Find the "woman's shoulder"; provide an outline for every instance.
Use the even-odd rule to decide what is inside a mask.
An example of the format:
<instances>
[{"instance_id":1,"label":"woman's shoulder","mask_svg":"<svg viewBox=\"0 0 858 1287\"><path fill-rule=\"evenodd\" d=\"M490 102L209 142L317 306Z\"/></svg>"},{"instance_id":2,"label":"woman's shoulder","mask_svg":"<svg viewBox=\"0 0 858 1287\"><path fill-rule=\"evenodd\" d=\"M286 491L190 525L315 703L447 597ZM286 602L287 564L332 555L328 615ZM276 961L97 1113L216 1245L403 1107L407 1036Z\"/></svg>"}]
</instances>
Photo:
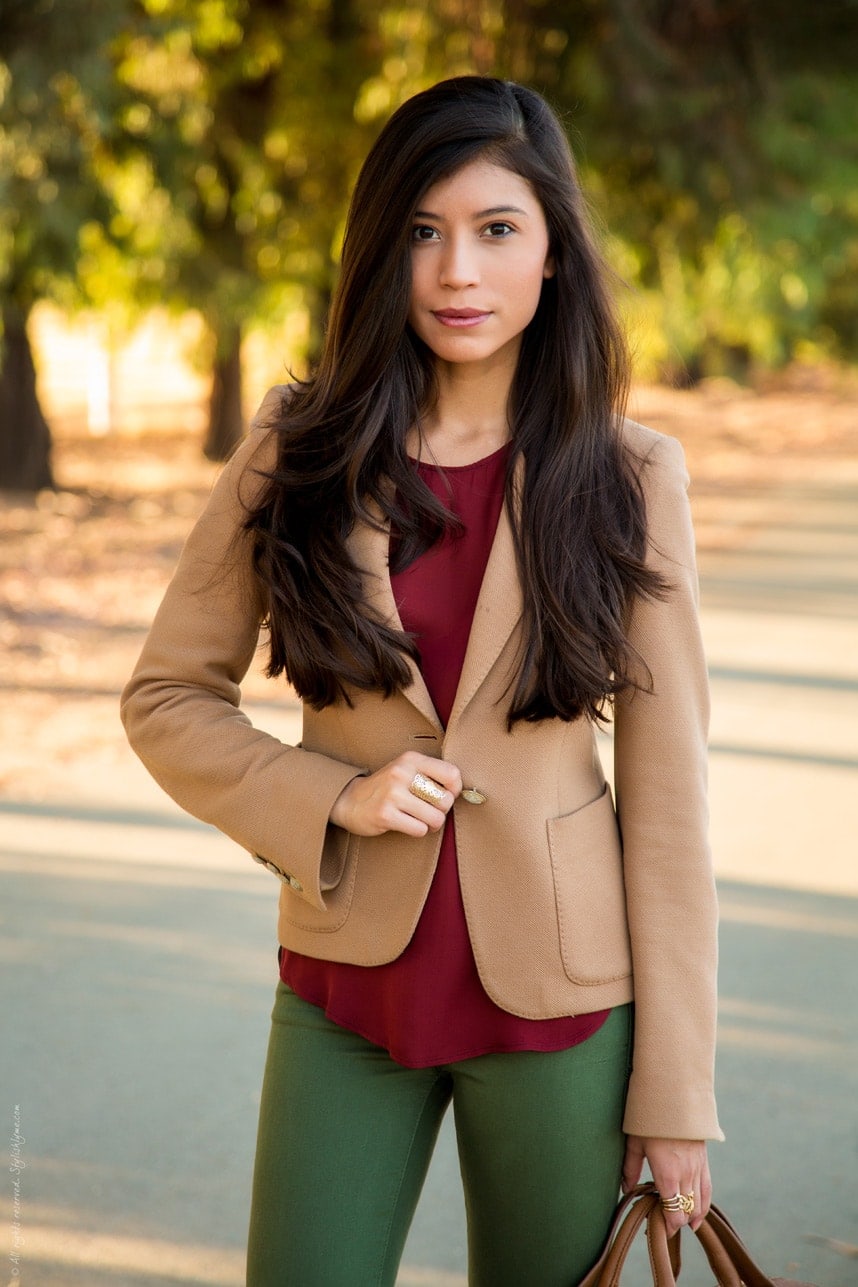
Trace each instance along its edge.
<instances>
[{"instance_id":1,"label":"woman's shoulder","mask_svg":"<svg viewBox=\"0 0 858 1287\"><path fill-rule=\"evenodd\" d=\"M277 454L277 428L285 405L290 395L291 385L275 385L267 391L250 423L247 434L230 460L227 470L237 477L245 475L249 470L254 472L271 470L276 466Z\"/></svg>"},{"instance_id":2,"label":"woman's shoulder","mask_svg":"<svg viewBox=\"0 0 858 1287\"><path fill-rule=\"evenodd\" d=\"M683 485L687 487L688 477L684 452L681 444L677 439L625 417L620 425L620 437L622 445L637 472L642 475L655 467L657 471L676 475Z\"/></svg>"},{"instance_id":3,"label":"woman's shoulder","mask_svg":"<svg viewBox=\"0 0 858 1287\"><path fill-rule=\"evenodd\" d=\"M288 397L290 386L282 385L269 388L250 423L248 431L222 470L216 482L208 508L209 516L213 518L223 511L233 519L236 513L243 516L258 503L277 464L277 429L284 401Z\"/></svg>"},{"instance_id":4,"label":"woman's shoulder","mask_svg":"<svg viewBox=\"0 0 858 1287\"><path fill-rule=\"evenodd\" d=\"M271 431L277 424L295 386L288 384L273 385L265 394L259 407L251 421L248 436L255 436L264 437L266 432Z\"/></svg>"}]
</instances>

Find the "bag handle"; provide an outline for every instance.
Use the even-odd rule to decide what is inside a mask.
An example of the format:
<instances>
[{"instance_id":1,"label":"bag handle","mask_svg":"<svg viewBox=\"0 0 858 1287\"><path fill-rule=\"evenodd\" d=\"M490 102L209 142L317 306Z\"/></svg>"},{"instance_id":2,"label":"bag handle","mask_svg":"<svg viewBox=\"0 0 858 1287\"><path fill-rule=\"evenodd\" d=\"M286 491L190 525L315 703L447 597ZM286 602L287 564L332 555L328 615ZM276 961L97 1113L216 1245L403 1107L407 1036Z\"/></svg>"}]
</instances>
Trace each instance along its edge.
<instances>
[{"instance_id":1,"label":"bag handle","mask_svg":"<svg viewBox=\"0 0 858 1287\"><path fill-rule=\"evenodd\" d=\"M708 1215L695 1233L714 1275L717 1287L772 1287L771 1282L754 1266L755 1275L753 1279L742 1272L714 1229Z\"/></svg>"},{"instance_id":2,"label":"bag handle","mask_svg":"<svg viewBox=\"0 0 858 1287\"><path fill-rule=\"evenodd\" d=\"M772 1280L757 1266L748 1250L727 1218L718 1207L712 1206L703 1224L696 1233L711 1266L715 1271L716 1265L713 1255L727 1260L734 1268L741 1283L748 1287L773 1287Z\"/></svg>"},{"instance_id":3,"label":"bag handle","mask_svg":"<svg viewBox=\"0 0 858 1287\"><path fill-rule=\"evenodd\" d=\"M617 1207L605 1247L598 1261L578 1287L620 1287L620 1277L631 1246L644 1223L654 1287L676 1287L681 1265L679 1232L669 1240L658 1193L651 1182L638 1185L622 1198ZM776 1287L781 1280L772 1280L759 1268L730 1222L718 1207L712 1206L701 1226L695 1232L716 1279L717 1287Z\"/></svg>"},{"instance_id":4,"label":"bag handle","mask_svg":"<svg viewBox=\"0 0 858 1287\"><path fill-rule=\"evenodd\" d=\"M654 1212L659 1208L659 1197L652 1184L641 1184L629 1191L618 1203L604 1249L599 1259L579 1285L579 1287L620 1287L620 1276L631 1246L644 1223L649 1221ZM671 1259L668 1253L667 1260L659 1254L657 1265L653 1264L654 1287L676 1287L676 1275L671 1266Z\"/></svg>"},{"instance_id":5,"label":"bag handle","mask_svg":"<svg viewBox=\"0 0 858 1287\"><path fill-rule=\"evenodd\" d=\"M679 1275L681 1266L680 1249L680 1239L678 1235L669 1239L662 1209L659 1201L654 1204L647 1219L646 1233L648 1253L654 1282L657 1287L664 1281L674 1287ZM734 1284L725 1284L725 1287L742 1287L738 1282Z\"/></svg>"}]
</instances>

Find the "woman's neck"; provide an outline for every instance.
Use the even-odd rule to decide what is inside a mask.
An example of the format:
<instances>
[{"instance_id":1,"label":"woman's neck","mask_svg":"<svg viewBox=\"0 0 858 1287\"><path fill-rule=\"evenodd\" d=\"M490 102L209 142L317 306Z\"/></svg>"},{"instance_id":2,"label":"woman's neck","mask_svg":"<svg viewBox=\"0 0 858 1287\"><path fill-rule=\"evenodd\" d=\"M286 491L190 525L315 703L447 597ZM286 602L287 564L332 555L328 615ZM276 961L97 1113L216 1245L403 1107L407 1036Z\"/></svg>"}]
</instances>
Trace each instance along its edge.
<instances>
[{"instance_id":1,"label":"woman's neck","mask_svg":"<svg viewBox=\"0 0 858 1287\"><path fill-rule=\"evenodd\" d=\"M438 398L436 404L412 431L408 439L409 453L416 458L447 467L467 465L490 455L509 440L508 403L512 374L509 370L474 370L468 365L439 363L437 370Z\"/></svg>"}]
</instances>

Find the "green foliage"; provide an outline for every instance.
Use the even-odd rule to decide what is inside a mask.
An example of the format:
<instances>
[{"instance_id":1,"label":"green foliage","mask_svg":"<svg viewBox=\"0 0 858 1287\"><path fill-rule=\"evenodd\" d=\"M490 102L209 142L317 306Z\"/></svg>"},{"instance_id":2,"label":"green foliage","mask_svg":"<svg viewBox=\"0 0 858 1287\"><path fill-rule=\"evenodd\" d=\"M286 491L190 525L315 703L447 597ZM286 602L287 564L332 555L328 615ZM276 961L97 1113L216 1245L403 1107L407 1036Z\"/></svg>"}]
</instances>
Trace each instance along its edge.
<instances>
[{"instance_id":1,"label":"green foliage","mask_svg":"<svg viewBox=\"0 0 858 1287\"><path fill-rule=\"evenodd\" d=\"M123 121L129 147L151 163L159 186L170 192L173 212L189 233L186 244L171 256L168 288L186 303L201 309L216 332L294 308L296 293L319 312L331 286L334 249L356 154L366 146L365 130L354 120L353 107L364 72L361 53L367 34L357 7L339 0L288 7L263 0L144 0L141 19L117 46L117 75L130 97Z\"/></svg>"},{"instance_id":2,"label":"green foliage","mask_svg":"<svg viewBox=\"0 0 858 1287\"><path fill-rule=\"evenodd\" d=\"M63 5L44 0L34 5L13 6L13 19L3 26L3 57L0 73L0 296L13 301L26 314L37 300L51 297L66 308L93 308L121 329L138 308L159 301L169 265L190 236L165 188L159 187L151 158L122 147L122 121L130 106L115 73L113 49L129 18L129 6L114 0L66 0Z\"/></svg>"},{"instance_id":3,"label":"green foliage","mask_svg":"<svg viewBox=\"0 0 858 1287\"><path fill-rule=\"evenodd\" d=\"M743 374L752 366L776 366L795 357L835 356L854 361L858 336L853 286L858 255L858 137L853 124L858 116L858 4L853 0L828 0L784 5L765 0L747 6L720 0L607 0L587 6L598 21L578 40L571 34L555 80L554 96L573 109L586 183L604 223L613 231L609 243L613 263L632 288L625 300L638 337L641 368L650 373Z\"/></svg>"},{"instance_id":4,"label":"green foliage","mask_svg":"<svg viewBox=\"0 0 858 1287\"><path fill-rule=\"evenodd\" d=\"M74 73L66 67L59 49L49 40L39 41L35 16L28 21L22 11L13 13L4 32L4 58L0 66L0 287L25 313L36 299L51 291L57 279L70 273L75 262L78 230L86 218L103 218L107 210L91 187L92 166L98 143L98 125L91 98L84 94ZM106 88L109 70L95 66L85 52L72 50L81 71L86 66L92 82ZM14 48L9 47L13 32L19 41Z\"/></svg>"},{"instance_id":5,"label":"green foliage","mask_svg":"<svg viewBox=\"0 0 858 1287\"><path fill-rule=\"evenodd\" d=\"M201 309L216 335L259 321L280 325L299 307L313 318L309 344L315 346L333 282L348 192L367 147L389 113L410 94L444 75L473 71L513 76L541 88L565 117L611 260L629 288L624 295L644 371L715 373L824 354L854 360L858 329L853 289L858 267L858 82L858 5L855 0L735 1L725 0L340 0L0 0L0 292L24 307L48 293L70 306L88 305L124 324L131 310L156 300Z\"/></svg>"}]
</instances>

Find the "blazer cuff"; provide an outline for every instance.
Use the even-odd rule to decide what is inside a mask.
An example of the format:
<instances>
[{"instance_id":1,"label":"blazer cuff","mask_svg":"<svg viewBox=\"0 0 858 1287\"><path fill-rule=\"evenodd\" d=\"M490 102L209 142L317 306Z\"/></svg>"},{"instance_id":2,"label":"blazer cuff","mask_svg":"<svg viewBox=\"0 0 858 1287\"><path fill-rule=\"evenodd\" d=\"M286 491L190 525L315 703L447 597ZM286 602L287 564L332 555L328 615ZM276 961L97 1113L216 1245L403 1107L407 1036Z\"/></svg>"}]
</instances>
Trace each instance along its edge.
<instances>
[{"instance_id":1,"label":"blazer cuff","mask_svg":"<svg viewBox=\"0 0 858 1287\"><path fill-rule=\"evenodd\" d=\"M338 884L342 871L333 855L342 848L334 842L336 829L330 822L330 813L334 803L347 784L367 770L295 747L299 754L292 757L288 804L272 801L256 818L251 842L246 835L239 842L249 848L253 857L275 875L297 895L322 912L326 910L325 892ZM304 791L295 780L296 776L304 779Z\"/></svg>"},{"instance_id":2,"label":"blazer cuff","mask_svg":"<svg viewBox=\"0 0 858 1287\"><path fill-rule=\"evenodd\" d=\"M656 1090L641 1085L642 1079L633 1072L630 1081L623 1126L625 1134L648 1138L723 1141L725 1137L719 1125L714 1097L710 1086L700 1088L678 1084L666 1073Z\"/></svg>"}]
</instances>

